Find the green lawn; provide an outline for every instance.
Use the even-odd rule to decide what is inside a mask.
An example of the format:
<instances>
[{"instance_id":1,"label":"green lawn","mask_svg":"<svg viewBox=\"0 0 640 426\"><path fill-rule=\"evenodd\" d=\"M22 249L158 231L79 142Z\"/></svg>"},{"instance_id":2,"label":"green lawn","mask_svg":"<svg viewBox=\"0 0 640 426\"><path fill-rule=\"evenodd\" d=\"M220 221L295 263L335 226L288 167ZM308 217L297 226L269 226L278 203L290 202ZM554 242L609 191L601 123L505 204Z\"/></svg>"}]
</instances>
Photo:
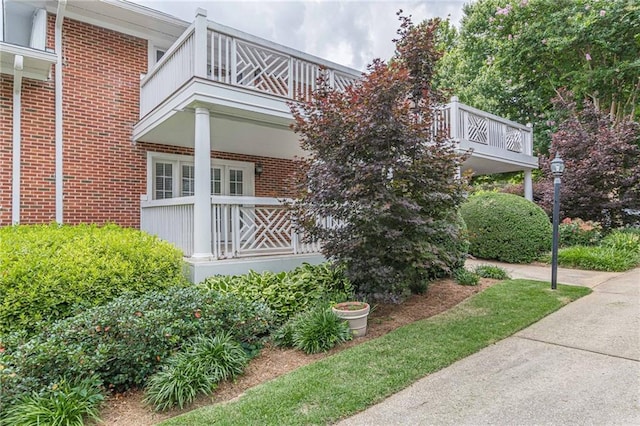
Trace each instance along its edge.
<instances>
[{"instance_id":1,"label":"green lawn","mask_svg":"<svg viewBox=\"0 0 640 426\"><path fill-rule=\"evenodd\" d=\"M326 424L356 413L406 387L415 381L514 333L574 300L591 292L588 288L559 285L557 291L551 292L549 283L526 280L509 280L498 284L469 299L443 314L402 327L384 336L348 349L251 389L236 401L205 407L166 421L162 425L293 425Z\"/></svg>"}]
</instances>

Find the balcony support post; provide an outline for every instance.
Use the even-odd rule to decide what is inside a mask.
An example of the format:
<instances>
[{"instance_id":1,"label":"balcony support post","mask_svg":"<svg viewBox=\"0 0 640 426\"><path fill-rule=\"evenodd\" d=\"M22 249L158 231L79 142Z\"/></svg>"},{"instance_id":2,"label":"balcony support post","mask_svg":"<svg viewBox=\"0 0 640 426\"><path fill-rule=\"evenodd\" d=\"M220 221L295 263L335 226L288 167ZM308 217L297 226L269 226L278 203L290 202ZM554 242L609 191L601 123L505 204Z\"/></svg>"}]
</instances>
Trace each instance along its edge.
<instances>
[{"instance_id":1,"label":"balcony support post","mask_svg":"<svg viewBox=\"0 0 640 426\"><path fill-rule=\"evenodd\" d=\"M525 170L524 173L524 198L530 201L533 201L533 197L532 176L532 170Z\"/></svg>"},{"instance_id":2,"label":"balcony support post","mask_svg":"<svg viewBox=\"0 0 640 426\"><path fill-rule=\"evenodd\" d=\"M210 142L210 113L207 108L199 107L195 107L195 126L194 171L195 178L194 187L194 215L193 220L194 244L192 258L199 259L208 259L212 258L211 205L210 185L211 185L210 157L211 153Z\"/></svg>"}]
</instances>

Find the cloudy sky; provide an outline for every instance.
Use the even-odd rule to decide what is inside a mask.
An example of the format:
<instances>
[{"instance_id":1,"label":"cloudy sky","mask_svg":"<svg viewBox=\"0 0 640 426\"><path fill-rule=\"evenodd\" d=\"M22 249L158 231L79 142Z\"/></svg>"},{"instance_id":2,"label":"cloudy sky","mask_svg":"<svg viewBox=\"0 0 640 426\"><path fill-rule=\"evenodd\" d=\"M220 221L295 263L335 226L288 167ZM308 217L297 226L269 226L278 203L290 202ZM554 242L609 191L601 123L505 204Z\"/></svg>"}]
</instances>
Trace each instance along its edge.
<instances>
[{"instance_id":1,"label":"cloudy sky","mask_svg":"<svg viewBox=\"0 0 640 426\"><path fill-rule=\"evenodd\" d=\"M430 17L450 18L456 25L461 18L463 4L473 0L401 0L397 1L383 0L317 0L297 1L255 0L251 1L231 0L192 1L184 0L130 0L142 5L165 12L187 21L193 21L197 7L208 10L208 19L344 65L363 70L372 59L377 57L387 59L393 54L393 45L391 41L396 35L398 24L396 13L399 9L412 16L415 23Z\"/></svg>"}]
</instances>

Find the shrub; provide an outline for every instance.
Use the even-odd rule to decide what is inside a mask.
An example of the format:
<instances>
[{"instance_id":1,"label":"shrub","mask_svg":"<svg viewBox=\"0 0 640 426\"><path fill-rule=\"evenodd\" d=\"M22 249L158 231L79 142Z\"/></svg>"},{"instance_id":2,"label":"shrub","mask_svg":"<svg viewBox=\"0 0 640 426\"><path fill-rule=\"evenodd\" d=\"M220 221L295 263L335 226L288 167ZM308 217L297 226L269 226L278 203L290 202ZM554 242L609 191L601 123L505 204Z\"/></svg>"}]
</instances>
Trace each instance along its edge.
<instances>
[{"instance_id":1,"label":"shrub","mask_svg":"<svg viewBox=\"0 0 640 426\"><path fill-rule=\"evenodd\" d=\"M233 340L232 336L227 333L213 337L199 336L170 358L164 368L150 378L146 391L145 402L154 405L156 410L165 410L176 405L181 408L191 403L199 393L208 394L212 392L220 381L231 379L242 373L248 361L248 356L239 344Z\"/></svg>"},{"instance_id":2,"label":"shrub","mask_svg":"<svg viewBox=\"0 0 640 426\"><path fill-rule=\"evenodd\" d=\"M455 271L453 275L456 282L461 285L468 286L475 286L479 284L479 275L475 274L475 273L464 268L460 268Z\"/></svg>"},{"instance_id":3,"label":"shrub","mask_svg":"<svg viewBox=\"0 0 640 426\"><path fill-rule=\"evenodd\" d=\"M351 285L345 277L341 268L337 268L328 263L317 265L304 264L290 272L282 272L278 273L268 272L258 273L251 270L248 274L237 276L217 276L208 278L199 285L205 288L235 294L246 300L264 303L273 311L279 323L282 323L294 315L324 302L334 301L338 302L349 299L353 293Z\"/></svg>"},{"instance_id":4,"label":"shrub","mask_svg":"<svg viewBox=\"0 0 640 426\"><path fill-rule=\"evenodd\" d=\"M352 335L347 322L340 319L329 309L325 307L318 307L310 311L303 313L295 319L295 324L292 335L292 342L294 347L310 354L326 351L339 344L351 339Z\"/></svg>"},{"instance_id":5,"label":"shrub","mask_svg":"<svg viewBox=\"0 0 640 426\"><path fill-rule=\"evenodd\" d=\"M322 252L328 259L335 259L346 266L346 273L359 294L367 296L369 300L400 300L413 291L422 291L432 269L446 266L446 249L437 242L453 235L449 220L463 200L466 178L456 178L456 171L465 159L434 122L443 94L432 85L431 79L440 53L437 48L438 21L431 20L415 26L408 17L400 16L401 26L396 44L396 55L387 63L376 59L359 81L346 91L334 90L325 76L321 76L308 102L290 103L294 123L292 128L299 135L302 147L309 154L299 161L301 172L294 175L298 200L294 205L298 224L312 237L322 241ZM328 222L317 218L332 218Z\"/></svg>"},{"instance_id":6,"label":"shrub","mask_svg":"<svg viewBox=\"0 0 640 426\"><path fill-rule=\"evenodd\" d=\"M67 317L86 308L103 304L125 292L142 293L184 284L182 253L170 244L137 230L120 228L114 225L100 227L92 225L61 226L49 225L0 227L0 324L0 333L24 329L31 333L35 331L35 324L42 321L50 322Z\"/></svg>"},{"instance_id":7,"label":"shrub","mask_svg":"<svg viewBox=\"0 0 640 426\"><path fill-rule=\"evenodd\" d=\"M100 377L108 387L120 390L142 385L150 374L154 372L158 365L191 338L197 335L216 335L227 332L243 344L255 344L267 334L273 320L270 310L261 303L245 301L232 294L222 294L193 287L183 288L173 288L163 293L153 292L140 296L123 296L103 306L90 309L77 316L56 322L28 340L18 335L9 336L3 343L5 350L0 355L0 362L11 374L0 374L0 385L3 389L0 399L13 400L27 389L37 389L66 375L73 377L84 377L94 373Z\"/></svg>"},{"instance_id":8,"label":"shrub","mask_svg":"<svg viewBox=\"0 0 640 426\"><path fill-rule=\"evenodd\" d=\"M509 279L510 277L506 270L498 266L492 265L479 265L474 268L474 273L480 277L485 278L495 279L502 280Z\"/></svg>"},{"instance_id":9,"label":"shrub","mask_svg":"<svg viewBox=\"0 0 640 426\"><path fill-rule=\"evenodd\" d=\"M598 222L588 221L584 221L578 218L572 220L571 218L565 218L559 225L559 243L561 247L564 247L580 245L584 246L597 245L602 238L602 228Z\"/></svg>"},{"instance_id":10,"label":"shrub","mask_svg":"<svg viewBox=\"0 0 640 426\"><path fill-rule=\"evenodd\" d=\"M16 426L52 425L83 426L86 419L99 422L99 405L104 401L100 381L97 377L93 376L76 382L71 383L63 379L51 385L41 393L34 392L30 395L24 397L15 405L6 409L6 416L0 420L0 424Z\"/></svg>"},{"instance_id":11,"label":"shrub","mask_svg":"<svg viewBox=\"0 0 640 426\"><path fill-rule=\"evenodd\" d=\"M553 100L556 111L562 118L559 122L558 130L552 136L552 142L548 156L541 155L539 161L542 174L541 180L548 183L541 195L541 204L548 212L552 211L554 190L551 184L553 177L550 171L550 162L558 152L564 160L566 165L560 189L561 199L560 209L563 217L580 217L586 220L598 221L607 229L636 222L639 218L632 212L640 209L640 143L640 124L632 119L618 117L614 119L607 108L600 110L591 102L585 102L581 107L572 99L572 95L565 92Z\"/></svg>"},{"instance_id":12,"label":"shrub","mask_svg":"<svg viewBox=\"0 0 640 426\"><path fill-rule=\"evenodd\" d=\"M513 263L527 263L536 259L551 247L551 225L549 219L541 208L521 197L509 194L497 193L484 193L470 197L467 202L462 205L461 212L468 229L470 245L469 252L476 257L487 259L493 259Z\"/></svg>"}]
</instances>

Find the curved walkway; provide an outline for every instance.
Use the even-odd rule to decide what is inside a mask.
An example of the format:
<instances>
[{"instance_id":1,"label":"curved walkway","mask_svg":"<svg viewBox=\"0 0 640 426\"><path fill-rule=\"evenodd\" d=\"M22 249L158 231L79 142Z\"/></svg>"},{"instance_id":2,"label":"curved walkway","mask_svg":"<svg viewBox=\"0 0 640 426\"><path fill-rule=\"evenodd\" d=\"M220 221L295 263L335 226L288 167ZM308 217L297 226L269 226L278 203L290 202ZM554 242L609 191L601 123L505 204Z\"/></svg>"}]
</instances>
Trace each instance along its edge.
<instances>
[{"instance_id":1,"label":"curved walkway","mask_svg":"<svg viewBox=\"0 0 640 426\"><path fill-rule=\"evenodd\" d=\"M557 280L561 283L589 286L594 292L570 304L520 332L419 381L367 410L343 421L339 425L640 425L640 267L625 273L610 273L583 271L559 268ZM507 269L512 277L550 281L550 266L513 265L490 262ZM468 267L489 262L468 261Z\"/></svg>"}]
</instances>

